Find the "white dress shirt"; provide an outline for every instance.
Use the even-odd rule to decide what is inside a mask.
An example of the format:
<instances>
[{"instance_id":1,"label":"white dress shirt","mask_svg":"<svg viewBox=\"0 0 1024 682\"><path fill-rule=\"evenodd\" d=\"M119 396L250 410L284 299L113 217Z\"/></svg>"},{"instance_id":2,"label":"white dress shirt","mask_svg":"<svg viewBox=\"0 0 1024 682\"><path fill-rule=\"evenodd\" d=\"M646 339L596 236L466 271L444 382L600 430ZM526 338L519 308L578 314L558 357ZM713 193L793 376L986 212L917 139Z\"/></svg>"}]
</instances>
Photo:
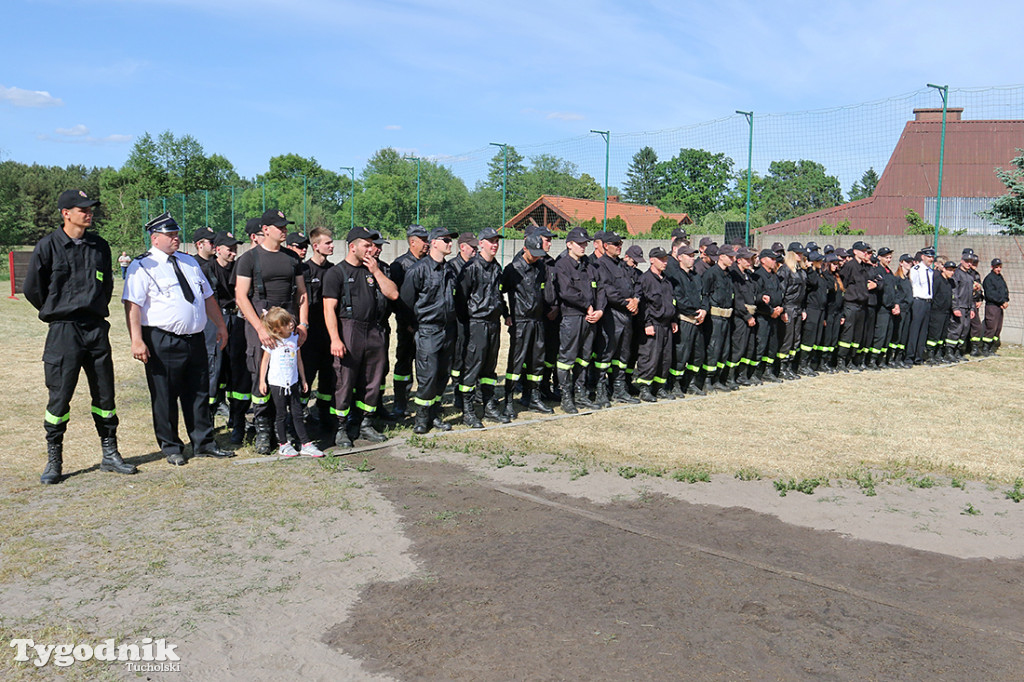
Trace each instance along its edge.
<instances>
[{"instance_id":1,"label":"white dress shirt","mask_svg":"<svg viewBox=\"0 0 1024 682\"><path fill-rule=\"evenodd\" d=\"M931 300L933 297L932 281L934 276L934 271L930 268L922 263L918 263L913 266L910 271L910 278L912 286L913 297L923 299Z\"/></svg>"},{"instance_id":2,"label":"white dress shirt","mask_svg":"<svg viewBox=\"0 0 1024 682\"><path fill-rule=\"evenodd\" d=\"M175 253L179 267L192 289L195 300L191 303L187 301L172 265L164 252L154 249L144 257L133 260L127 271L122 301L129 301L141 307L141 322L143 326L156 327L173 334L184 335L203 332L207 320L205 300L213 294L211 286L194 258L185 253Z\"/></svg>"}]
</instances>

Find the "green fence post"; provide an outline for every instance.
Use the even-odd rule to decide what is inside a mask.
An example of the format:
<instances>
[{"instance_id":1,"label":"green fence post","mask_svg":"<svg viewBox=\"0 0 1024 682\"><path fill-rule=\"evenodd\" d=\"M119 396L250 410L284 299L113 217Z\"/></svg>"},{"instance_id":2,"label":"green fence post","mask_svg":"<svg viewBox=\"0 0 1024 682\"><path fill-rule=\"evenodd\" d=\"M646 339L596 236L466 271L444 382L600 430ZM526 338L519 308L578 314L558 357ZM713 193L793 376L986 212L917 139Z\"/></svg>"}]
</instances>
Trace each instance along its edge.
<instances>
[{"instance_id":1,"label":"green fence post","mask_svg":"<svg viewBox=\"0 0 1024 682\"><path fill-rule=\"evenodd\" d=\"M942 97L943 107L938 177L936 210L935 223L935 231L933 241L933 246L937 251L940 225L941 205L941 193L943 173L944 153L946 126L948 95L948 85L942 86L927 83L927 87L937 89Z\"/></svg>"},{"instance_id":2,"label":"green fence post","mask_svg":"<svg viewBox=\"0 0 1024 682\"><path fill-rule=\"evenodd\" d=\"M507 144L501 143L488 143L492 146L496 146L501 148L503 153L502 199L502 223L501 232L502 236L501 249L501 264L505 263L504 254L506 215L507 179L508 162L507 161Z\"/></svg>"},{"instance_id":3,"label":"green fence post","mask_svg":"<svg viewBox=\"0 0 1024 682\"><path fill-rule=\"evenodd\" d=\"M752 165L752 150L753 128L753 111L748 112L738 110L735 112L744 115L747 120L749 128L748 151L748 166L746 196L746 228L745 245L750 247L750 223L751 201Z\"/></svg>"},{"instance_id":4,"label":"green fence post","mask_svg":"<svg viewBox=\"0 0 1024 682\"><path fill-rule=\"evenodd\" d=\"M350 171L352 181L351 183L350 198L350 229L354 229L355 188L354 167L347 167L341 166L339 170Z\"/></svg>"},{"instance_id":5,"label":"green fence post","mask_svg":"<svg viewBox=\"0 0 1024 682\"><path fill-rule=\"evenodd\" d=\"M407 155L403 158L416 161L417 168L416 191L416 224L420 223L420 168L421 160L419 157L412 155Z\"/></svg>"},{"instance_id":6,"label":"green fence post","mask_svg":"<svg viewBox=\"0 0 1024 682\"><path fill-rule=\"evenodd\" d=\"M590 132L600 134L604 139L606 143L606 167L604 189L604 212L603 229L607 231L607 214L608 192L609 168L610 142L610 131L601 131L592 129Z\"/></svg>"},{"instance_id":7,"label":"green fence post","mask_svg":"<svg viewBox=\"0 0 1024 682\"><path fill-rule=\"evenodd\" d=\"M230 186L231 198L230 210L231 212L231 222L230 231L233 233L235 230L235 223L234 200L234 186Z\"/></svg>"}]
</instances>

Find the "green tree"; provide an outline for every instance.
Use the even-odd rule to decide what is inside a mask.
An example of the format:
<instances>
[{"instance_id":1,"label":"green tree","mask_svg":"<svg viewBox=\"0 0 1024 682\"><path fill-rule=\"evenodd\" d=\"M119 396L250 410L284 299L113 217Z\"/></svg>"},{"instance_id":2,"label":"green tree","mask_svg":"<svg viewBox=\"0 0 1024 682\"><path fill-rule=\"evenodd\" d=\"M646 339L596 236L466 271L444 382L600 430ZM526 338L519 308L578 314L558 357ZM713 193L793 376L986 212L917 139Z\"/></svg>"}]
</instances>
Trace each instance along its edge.
<instances>
[{"instance_id":1,"label":"green tree","mask_svg":"<svg viewBox=\"0 0 1024 682\"><path fill-rule=\"evenodd\" d=\"M907 208L905 218L907 225L905 232L908 235L921 235L923 236L935 234L935 226L929 223L919 214L915 210ZM946 228L940 226L938 234L943 235L947 235L951 232Z\"/></svg>"},{"instance_id":2,"label":"green tree","mask_svg":"<svg viewBox=\"0 0 1024 682\"><path fill-rule=\"evenodd\" d=\"M630 202L649 205L654 205L661 193L658 168L658 158L654 149L646 145L634 155L626 172L627 180L624 186L624 198Z\"/></svg>"},{"instance_id":3,"label":"green tree","mask_svg":"<svg viewBox=\"0 0 1024 682\"><path fill-rule=\"evenodd\" d=\"M979 214L1006 228L1000 233L1016 235L1024 234L1024 149L1017 148L1018 155L1012 161L1013 167L1009 170L1001 168L996 169L996 175L1007 188L1007 194L997 198L991 207Z\"/></svg>"},{"instance_id":4,"label":"green tree","mask_svg":"<svg viewBox=\"0 0 1024 682\"><path fill-rule=\"evenodd\" d=\"M863 175L860 181L854 182L849 191L849 200L853 201L870 197L873 193L879 181L879 177L872 167L867 170Z\"/></svg>"},{"instance_id":5,"label":"green tree","mask_svg":"<svg viewBox=\"0 0 1024 682\"><path fill-rule=\"evenodd\" d=\"M827 174L824 165L813 161L802 160L798 161L774 161L770 164L768 174L765 178L761 204L764 208L766 219L771 223L782 221L819 210L836 206L843 202L842 192L838 179Z\"/></svg>"},{"instance_id":6,"label":"green tree","mask_svg":"<svg viewBox=\"0 0 1024 682\"><path fill-rule=\"evenodd\" d=\"M678 155L667 161L659 163L657 167L661 192L657 200L658 207L668 212L687 212L696 223L702 215L729 208L734 183L733 160L722 153L712 153L704 149L682 148Z\"/></svg>"}]
</instances>

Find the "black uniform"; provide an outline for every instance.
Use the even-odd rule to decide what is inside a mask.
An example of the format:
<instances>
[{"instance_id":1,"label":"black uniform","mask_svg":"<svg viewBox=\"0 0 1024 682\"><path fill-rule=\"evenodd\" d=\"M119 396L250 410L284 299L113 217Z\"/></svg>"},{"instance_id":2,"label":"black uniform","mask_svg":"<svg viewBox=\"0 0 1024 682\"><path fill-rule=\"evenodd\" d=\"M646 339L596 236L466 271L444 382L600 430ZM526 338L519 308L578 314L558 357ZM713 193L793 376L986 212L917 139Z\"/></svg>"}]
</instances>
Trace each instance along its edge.
<instances>
[{"instance_id":1,"label":"black uniform","mask_svg":"<svg viewBox=\"0 0 1024 682\"><path fill-rule=\"evenodd\" d=\"M752 360L756 335L754 328L750 326L749 320L755 320L756 304L755 284L748 270L742 270L734 263L728 270L734 289L731 341L731 351L726 365L733 374L734 379L740 374L740 370L754 364ZM745 379L745 371L741 376Z\"/></svg>"},{"instance_id":2,"label":"black uniform","mask_svg":"<svg viewBox=\"0 0 1024 682\"><path fill-rule=\"evenodd\" d=\"M927 344L932 351L938 351L943 348L947 329L953 308L953 281L945 277L941 271L937 271L932 283L933 287L933 297L931 303L928 331Z\"/></svg>"},{"instance_id":3,"label":"black uniform","mask_svg":"<svg viewBox=\"0 0 1024 682\"><path fill-rule=\"evenodd\" d=\"M871 265L852 259L843 265L839 273L845 286L843 316L845 321L842 327L839 344L839 357L845 360L855 355L863 359L864 345L865 321L868 298L867 284Z\"/></svg>"},{"instance_id":4,"label":"black uniform","mask_svg":"<svg viewBox=\"0 0 1024 682\"><path fill-rule=\"evenodd\" d=\"M466 263L458 277L456 287L456 306L463 308L467 317L465 355L462 374L458 386L464 400L473 400L469 394L476 390L479 382L481 398L485 404L490 404L493 399L496 382L496 367L500 341L500 327L503 318L508 316L508 309L501 293L502 269L497 260L488 261L479 253Z\"/></svg>"},{"instance_id":5,"label":"black uniform","mask_svg":"<svg viewBox=\"0 0 1024 682\"><path fill-rule=\"evenodd\" d=\"M600 324L603 340L595 362L599 380L604 383L604 374L608 374L613 382L619 381L618 376L623 374L622 386L624 390L624 374L629 362L633 330L633 314L627 308L628 299L641 297L626 264L620 259L605 255L596 259L596 268L598 276L598 285L605 291L607 302ZM599 393L598 399L599 403L604 394Z\"/></svg>"},{"instance_id":6,"label":"black uniform","mask_svg":"<svg viewBox=\"0 0 1024 682\"><path fill-rule=\"evenodd\" d=\"M427 256L415 267L405 272L400 299L415 321L415 346L417 389L416 404L425 412L440 404L441 398L449 377L449 368L454 348L456 329L454 272L442 261L438 262ZM396 364L396 376L400 370Z\"/></svg>"},{"instance_id":7,"label":"black uniform","mask_svg":"<svg viewBox=\"0 0 1024 682\"><path fill-rule=\"evenodd\" d=\"M542 381L545 353L544 319L547 308L544 298L547 276L547 266L543 258L529 265L520 251L504 269L502 284L512 322L509 332L510 342L505 380L506 400L511 402L511 392L515 383L522 381L524 394L530 394Z\"/></svg>"},{"instance_id":8,"label":"black uniform","mask_svg":"<svg viewBox=\"0 0 1024 682\"><path fill-rule=\"evenodd\" d=\"M317 401L320 414L328 412L331 406L334 389L334 375L329 336L324 318L323 297L323 285L326 275L333 266L327 259L322 265L308 259L304 264L304 278L309 308L307 337L302 349L302 358L305 377L310 391ZM314 380L318 381L314 390Z\"/></svg>"},{"instance_id":9,"label":"black uniform","mask_svg":"<svg viewBox=\"0 0 1024 682\"><path fill-rule=\"evenodd\" d=\"M801 345L803 322L807 285L807 274L799 265L795 271L783 263L779 268L778 273L784 290L783 307L788 319L784 322L785 328L784 335L781 341L779 355L783 361L795 359L797 352L802 350Z\"/></svg>"},{"instance_id":10,"label":"black uniform","mask_svg":"<svg viewBox=\"0 0 1024 682\"><path fill-rule=\"evenodd\" d=\"M665 270L665 277L672 282L678 324L674 340L673 365L670 369L670 375L674 378L682 392L686 392L691 386L695 386L692 382L699 374L704 357L705 346L703 336L697 322L697 313L702 307L702 282L694 269L683 270L676 259L670 257ZM641 324L637 334L643 333Z\"/></svg>"},{"instance_id":11,"label":"black uniform","mask_svg":"<svg viewBox=\"0 0 1024 682\"><path fill-rule=\"evenodd\" d=\"M225 267L221 266L215 258L210 260L204 271L216 297L228 334L228 342L221 354L221 377L230 406L229 424L233 429L233 440L236 444L241 442L241 438L244 434L245 416L251 401L252 376L246 363L246 355L247 347L245 334L246 322L239 314L235 299L235 262L231 262Z\"/></svg>"},{"instance_id":12,"label":"black uniform","mask_svg":"<svg viewBox=\"0 0 1024 682\"><path fill-rule=\"evenodd\" d=\"M43 351L44 375L49 397L44 417L44 427L48 444L58 445L62 443L70 416L70 403L81 369L85 371L92 399L92 416L100 438L115 437L118 423L115 406L113 368L109 338L108 308L113 286L110 247L103 238L88 231L76 242L61 228L43 237L33 251L23 286L24 297L39 311L38 318L50 326Z\"/></svg>"},{"instance_id":13,"label":"black uniform","mask_svg":"<svg viewBox=\"0 0 1024 682\"><path fill-rule=\"evenodd\" d=\"M830 286L834 286L834 279L831 283L826 277L824 268L816 269L812 267L806 270L807 295L805 306L806 316L801 335L801 352L820 354L825 352L825 348L822 342L826 326L826 315Z\"/></svg>"},{"instance_id":14,"label":"black uniform","mask_svg":"<svg viewBox=\"0 0 1024 682\"><path fill-rule=\"evenodd\" d=\"M882 362L889 350L889 346L895 324L892 318L892 310L896 304L897 290L896 277L889 268L880 263L872 268L869 276L877 285L875 289L869 292L869 317L873 315L873 327L870 348L871 360L875 363ZM871 302L877 300L877 305Z\"/></svg>"},{"instance_id":15,"label":"black uniform","mask_svg":"<svg viewBox=\"0 0 1024 682\"><path fill-rule=\"evenodd\" d=\"M899 315L893 315L892 321L894 325L890 347L895 353L899 360L904 360L910 331L910 320L913 301L913 290L909 276L905 277L896 276L896 294L895 299L900 311Z\"/></svg>"},{"instance_id":16,"label":"black uniform","mask_svg":"<svg viewBox=\"0 0 1024 682\"><path fill-rule=\"evenodd\" d=\"M649 335L645 332L640 341L636 372L634 380L637 384L662 386L666 385L672 363L672 337L671 326L676 316L672 283L662 275L658 275L649 268L640 278L641 292L643 304L642 309L644 327L654 327L654 335Z\"/></svg>"},{"instance_id":17,"label":"black uniform","mask_svg":"<svg viewBox=\"0 0 1024 682\"><path fill-rule=\"evenodd\" d=\"M970 311L974 309L973 300L973 280L968 272L961 266L956 268L952 279L953 287L953 309L960 312L959 316L952 314L948 324L945 343L948 348L962 349L969 337L970 323Z\"/></svg>"},{"instance_id":18,"label":"black uniform","mask_svg":"<svg viewBox=\"0 0 1024 682\"><path fill-rule=\"evenodd\" d=\"M387 362L385 339L379 324L382 295L375 277L364 265L354 266L343 260L329 269L323 279L322 298L336 300L335 314L337 315L339 336L346 349L343 358L333 357L332 370L334 377L333 413L343 419L348 418L353 405L366 415L372 414L378 405Z\"/></svg>"},{"instance_id":19,"label":"black uniform","mask_svg":"<svg viewBox=\"0 0 1024 682\"><path fill-rule=\"evenodd\" d=\"M1002 305L1008 302L1008 288L1002 275L992 271L983 279L983 287L985 302L984 335L983 342L990 344L992 350L998 349L999 345L1001 330L1003 322L1003 310Z\"/></svg>"},{"instance_id":20,"label":"black uniform","mask_svg":"<svg viewBox=\"0 0 1024 682\"><path fill-rule=\"evenodd\" d=\"M455 347L455 351L452 358L450 374L453 384L457 388L464 368L469 319L463 302L456 298L456 313L457 321ZM461 273L468 262L457 253L454 257L447 261L447 266L451 268L457 282Z\"/></svg>"},{"instance_id":21,"label":"black uniform","mask_svg":"<svg viewBox=\"0 0 1024 682\"><path fill-rule=\"evenodd\" d=\"M778 355L779 342L784 330L781 314L777 317L772 317L775 308L782 306L784 292L781 281L776 273L767 271L763 266L757 266L750 275L755 282L757 324L755 335L755 356L763 365L760 375L769 370L777 370L781 360ZM768 302L764 302L764 296L770 297ZM775 375L778 371L770 371L769 375Z\"/></svg>"},{"instance_id":22,"label":"black uniform","mask_svg":"<svg viewBox=\"0 0 1024 682\"><path fill-rule=\"evenodd\" d=\"M598 287L596 273L584 257L577 261L566 253L557 260L554 268L555 288L562 318L560 327L558 360L556 364L559 374L559 380L563 393L567 390L573 390L569 382L576 387L577 399L585 394L585 369L590 366L594 337L594 325L585 320L588 309L603 310L607 304L604 290Z\"/></svg>"},{"instance_id":23,"label":"black uniform","mask_svg":"<svg viewBox=\"0 0 1024 682\"><path fill-rule=\"evenodd\" d=\"M705 272L702 278L703 288L703 306L710 318L711 326L706 355L703 366L712 384L717 383L716 379L724 366L730 350L730 319L732 314L734 294L732 281L728 273L716 264Z\"/></svg>"},{"instance_id":24,"label":"black uniform","mask_svg":"<svg viewBox=\"0 0 1024 682\"><path fill-rule=\"evenodd\" d=\"M416 323L413 314L401 297L391 305L395 315L396 333L396 358L393 373L394 399L394 408L396 412L404 413L406 409L407 399L412 381L413 363L416 357L415 327ZM411 251L407 251L391 263L391 279L401 291L407 273L421 263L424 259L417 259Z\"/></svg>"}]
</instances>

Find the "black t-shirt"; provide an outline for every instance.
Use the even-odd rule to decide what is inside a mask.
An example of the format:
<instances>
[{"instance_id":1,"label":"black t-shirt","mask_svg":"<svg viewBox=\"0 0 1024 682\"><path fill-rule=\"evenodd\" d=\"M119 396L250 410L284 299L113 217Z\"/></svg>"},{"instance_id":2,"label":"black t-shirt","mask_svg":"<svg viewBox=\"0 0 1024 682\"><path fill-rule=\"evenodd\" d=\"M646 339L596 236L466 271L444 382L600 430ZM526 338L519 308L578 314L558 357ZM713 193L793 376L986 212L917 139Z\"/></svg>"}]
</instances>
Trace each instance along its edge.
<instances>
[{"instance_id":1,"label":"black t-shirt","mask_svg":"<svg viewBox=\"0 0 1024 682\"><path fill-rule=\"evenodd\" d=\"M254 265L257 251L259 255L262 277L266 290L267 301L271 305L290 307L292 303L292 285L302 263L290 252L283 248L276 252L268 251L260 246L256 246L244 253L236 262L234 277L251 277L250 298L258 297L257 284Z\"/></svg>"},{"instance_id":2,"label":"black t-shirt","mask_svg":"<svg viewBox=\"0 0 1024 682\"><path fill-rule=\"evenodd\" d=\"M338 317L366 322L376 322L378 315L376 294L378 287L375 277L365 266L353 266L346 261L342 261L329 269L324 277L323 284L323 297L338 299L337 310ZM347 302L345 295L347 289L349 296Z\"/></svg>"}]
</instances>

